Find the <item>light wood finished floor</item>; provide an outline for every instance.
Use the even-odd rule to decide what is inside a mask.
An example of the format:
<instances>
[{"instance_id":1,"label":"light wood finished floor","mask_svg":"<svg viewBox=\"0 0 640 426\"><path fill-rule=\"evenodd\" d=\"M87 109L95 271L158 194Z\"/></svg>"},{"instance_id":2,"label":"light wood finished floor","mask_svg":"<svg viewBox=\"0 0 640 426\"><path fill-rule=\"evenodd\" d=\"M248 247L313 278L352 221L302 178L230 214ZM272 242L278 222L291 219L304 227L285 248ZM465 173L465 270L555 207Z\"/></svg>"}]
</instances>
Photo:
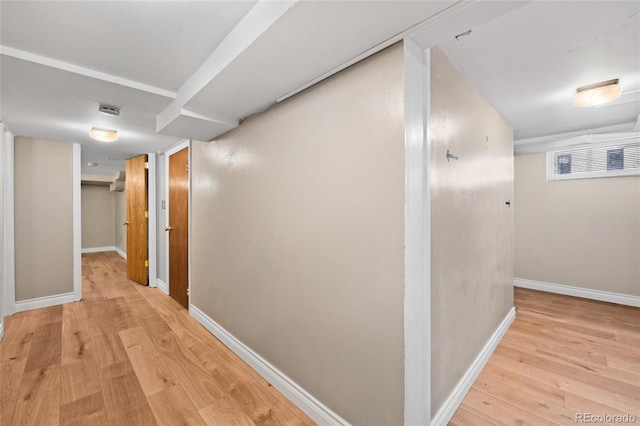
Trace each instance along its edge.
<instances>
[{"instance_id":1,"label":"light wood finished floor","mask_svg":"<svg viewBox=\"0 0 640 426\"><path fill-rule=\"evenodd\" d=\"M5 319L5 336L0 345L0 425L93 425L297 425L315 423L188 315L187 311L160 290L139 285L127 280L125 262L114 252L83 255L83 301L60 306L18 313Z\"/></svg>"},{"instance_id":2,"label":"light wood finished floor","mask_svg":"<svg viewBox=\"0 0 640 426\"><path fill-rule=\"evenodd\" d=\"M576 425L576 413L606 414L612 416L630 414L636 417L636 424L640 424L640 309L530 290L515 288L516 319L495 351L452 419L449 425Z\"/></svg>"}]
</instances>

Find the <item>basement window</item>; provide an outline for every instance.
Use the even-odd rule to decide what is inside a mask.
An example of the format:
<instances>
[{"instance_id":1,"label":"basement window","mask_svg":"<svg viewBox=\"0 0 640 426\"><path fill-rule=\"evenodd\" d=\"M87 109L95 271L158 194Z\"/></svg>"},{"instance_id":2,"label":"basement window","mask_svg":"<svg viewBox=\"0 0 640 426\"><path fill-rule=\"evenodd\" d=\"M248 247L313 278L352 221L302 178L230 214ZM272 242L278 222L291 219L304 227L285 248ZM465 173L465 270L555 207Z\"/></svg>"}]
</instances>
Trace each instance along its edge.
<instances>
[{"instance_id":1,"label":"basement window","mask_svg":"<svg viewBox=\"0 0 640 426\"><path fill-rule=\"evenodd\" d=\"M558 180L592 178L628 176L640 176L640 140L635 138L627 142L613 144L609 143L568 148L556 151L547 152L547 180Z\"/></svg>"}]
</instances>

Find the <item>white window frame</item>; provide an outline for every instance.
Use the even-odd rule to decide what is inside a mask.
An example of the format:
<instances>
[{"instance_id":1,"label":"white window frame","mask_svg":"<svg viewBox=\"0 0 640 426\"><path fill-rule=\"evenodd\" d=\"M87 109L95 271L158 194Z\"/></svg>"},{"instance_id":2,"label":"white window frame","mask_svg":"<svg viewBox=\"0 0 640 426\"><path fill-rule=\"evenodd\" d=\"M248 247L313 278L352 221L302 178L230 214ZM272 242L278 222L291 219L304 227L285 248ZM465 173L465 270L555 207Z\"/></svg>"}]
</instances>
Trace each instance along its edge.
<instances>
[{"instance_id":1,"label":"white window frame","mask_svg":"<svg viewBox=\"0 0 640 426\"><path fill-rule=\"evenodd\" d=\"M640 176L640 169L633 169L611 170L592 172L561 174L555 174L555 154L569 152L573 150L583 150L589 148L622 148L627 144L640 142L640 136L620 141L566 147L556 150L546 152L546 175L547 181L556 181L582 179L604 178L634 176Z\"/></svg>"}]
</instances>

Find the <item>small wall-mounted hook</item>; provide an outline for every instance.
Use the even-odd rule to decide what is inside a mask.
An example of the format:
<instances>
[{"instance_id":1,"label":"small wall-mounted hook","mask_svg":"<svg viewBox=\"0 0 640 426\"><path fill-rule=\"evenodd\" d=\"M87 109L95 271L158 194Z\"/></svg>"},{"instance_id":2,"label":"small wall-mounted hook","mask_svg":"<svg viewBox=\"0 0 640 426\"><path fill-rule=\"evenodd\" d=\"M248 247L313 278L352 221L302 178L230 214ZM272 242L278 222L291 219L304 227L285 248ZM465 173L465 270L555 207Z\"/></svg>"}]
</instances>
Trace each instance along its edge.
<instances>
[{"instance_id":1,"label":"small wall-mounted hook","mask_svg":"<svg viewBox=\"0 0 640 426\"><path fill-rule=\"evenodd\" d=\"M506 205L510 208L511 203L509 199L507 202L506 200Z\"/></svg>"},{"instance_id":2,"label":"small wall-mounted hook","mask_svg":"<svg viewBox=\"0 0 640 426\"><path fill-rule=\"evenodd\" d=\"M450 153L449 150L447 150L446 155L447 161L451 161L449 160L452 159L458 160L459 158L459 157Z\"/></svg>"}]
</instances>

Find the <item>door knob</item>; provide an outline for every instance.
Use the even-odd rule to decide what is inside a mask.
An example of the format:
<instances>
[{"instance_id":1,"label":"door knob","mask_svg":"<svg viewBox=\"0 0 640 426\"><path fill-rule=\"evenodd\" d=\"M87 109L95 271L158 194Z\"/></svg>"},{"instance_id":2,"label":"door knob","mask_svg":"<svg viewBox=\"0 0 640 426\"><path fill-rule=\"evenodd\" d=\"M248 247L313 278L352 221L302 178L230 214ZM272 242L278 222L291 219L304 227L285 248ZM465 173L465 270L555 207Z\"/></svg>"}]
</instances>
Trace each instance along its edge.
<instances>
[{"instance_id":1,"label":"door knob","mask_svg":"<svg viewBox=\"0 0 640 426\"><path fill-rule=\"evenodd\" d=\"M130 222L126 220L121 223L125 226L129 225Z\"/></svg>"},{"instance_id":2,"label":"door knob","mask_svg":"<svg viewBox=\"0 0 640 426\"><path fill-rule=\"evenodd\" d=\"M166 228L165 226L165 231L169 232L170 230L171 232L172 228L171 226L167 226Z\"/></svg>"}]
</instances>

